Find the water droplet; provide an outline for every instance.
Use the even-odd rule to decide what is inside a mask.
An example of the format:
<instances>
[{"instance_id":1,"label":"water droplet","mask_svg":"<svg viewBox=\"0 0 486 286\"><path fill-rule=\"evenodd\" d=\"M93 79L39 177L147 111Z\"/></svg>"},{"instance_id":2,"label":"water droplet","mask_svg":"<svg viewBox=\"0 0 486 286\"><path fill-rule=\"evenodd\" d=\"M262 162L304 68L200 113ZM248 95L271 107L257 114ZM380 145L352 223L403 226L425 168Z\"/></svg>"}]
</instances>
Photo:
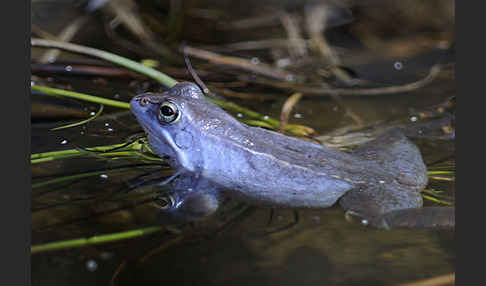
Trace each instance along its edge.
<instances>
[{"instance_id":1,"label":"water droplet","mask_svg":"<svg viewBox=\"0 0 486 286\"><path fill-rule=\"evenodd\" d=\"M415 116L412 116L410 119L410 121L415 122L419 119Z\"/></svg>"},{"instance_id":2,"label":"water droplet","mask_svg":"<svg viewBox=\"0 0 486 286\"><path fill-rule=\"evenodd\" d=\"M101 173L100 178L105 179L109 178L108 177L108 175L106 174L102 174Z\"/></svg>"},{"instance_id":3,"label":"water droplet","mask_svg":"<svg viewBox=\"0 0 486 286\"><path fill-rule=\"evenodd\" d=\"M106 129L110 132L112 132L114 130L111 128Z\"/></svg>"},{"instance_id":4,"label":"water droplet","mask_svg":"<svg viewBox=\"0 0 486 286\"><path fill-rule=\"evenodd\" d=\"M380 184L384 184L386 182L384 180L380 180L379 182Z\"/></svg>"},{"instance_id":5,"label":"water droplet","mask_svg":"<svg viewBox=\"0 0 486 286\"><path fill-rule=\"evenodd\" d=\"M89 113L91 114L89 115L94 116L96 113L94 111Z\"/></svg>"},{"instance_id":6,"label":"water droplet","mask_svg":"<svg viewBox=\"0 0 486 286\"><path fill-rule=\"evenodd\" d=\"M340 109L339 108L338 106L333 106L332 110L336 112Z\"/></svg>"},{"instance_id":7,"label":"water droplet","mask_svg":"<svg viewBox=\"0 0 486 286\"><path fill-rule=\"evenodd\" d=\"M65 70L69 72L72 71L72 66L69 65L65 67Z\"/></svg>"},{"instance_id":8,"label":"water droplet","mask_svg":"<svg viewBox=\"0 0 486 286\"><path fill-rule=\"evenodd\" d=\"M121 97L120 96L119 94L115 94L114 97L115 98L117 99Z\"/></svg>"},{"instance_id":9,"label":"water droplet","mask_svg":"<svg viewBox=\"0 0 486 286\"><path fill-rule=\"evenodd\" d=\"M369 221L365 219L363 219L362 218L361 223L366 226L367 225L369 224Z\"/></svg>"},{"instance_id":10,"label":"water droplet","mask_svg":"<svg viewBox=\"0 0 486 286\"><path fill-rule=\"evenodd\" d=\"M395 62L394 64L394 68L397 70L401 70L403 68L403 64L400 62Z\"/></svg>"},{"instance_id":11,"label":"water droplet","mask_svg":"<svg viewBox=\"0 0 486 286\"><path fill-rule=\"evenodd\" d=\"M237 113L237 117L242 118L243 116L243 114L241 113Z\"/></svg>"},{"instance_id":12,"label":"water droplet","mask_svg":"<svg viewBox=\"0 0 486 286\"><path fill-rule=\"evenodd\" d=\"M269 118L269 116L268 115L264 115L263 119L266 120L270 119Z\"/></svg>"},{"instance_id":13,"label":"water droplet","mask_svg":"<svg viewBox=\"0 0 486 286\"><path fill-rule=\"evenodd\" d=\"M295 113L294 116L294 118L302 118L303 117L302 114L298 113Z\"/></svg>"},{"instance_id":14,"label":"water droplet","mask_svg":"<svg viewBox=\"0 0 486 286\"><path fill-rule=\"evenodd\" d=\"M261 63L260 62L260 61L257 57L253 57L251 60L251 63L256 65L257 64Z\"/></svg>"},{"instance_id":15,"label":"water droplet","mask_svg":"<svg viewBox=\"0 0 486 286\"><path fill-rule=\"evenodd\" d=\"M107 127L110 126L109 123L107 123L103 124Z\"/></svg>"},{"instance_id":16,"label":"water droplet","mask_svg":"<svg viewBox=\"0 0 486 286\"><path fill-rule=\"evenodd\" d=\"M34 86L35 84L35 82L33 81L31 81L31 86Z\"/></svg>"},{"instance_id":17,"label":"water droplet","mask_svg":"<svg viewBox=\"0 0 486 286\"><path fill-rule=\"evenodd\" d=\"M295 76L292 74L290 74L286 76L286 81L294 81L295 80Z\"/></svg>"},{"instance_id":18,"label":"water droplet","mask_svg":"<svg viewBox=\"0 0 486 286\"><path fill-rule=\"evenodd\" d=\"M68 143L69 142L65 139L61 141L62 146L63 145Z\"/></svg>"},{"instance_id":19,"label":"water droplet","mask_svg":"<svg viewBox=\"0 0 486 286\"><path fill-rule=\"evenodd\" d=\"M97 270L98 266L97 262L95 260L91 259L86 262L86 267L88 271L93 272Z\"/></svg>"}]
</instances>

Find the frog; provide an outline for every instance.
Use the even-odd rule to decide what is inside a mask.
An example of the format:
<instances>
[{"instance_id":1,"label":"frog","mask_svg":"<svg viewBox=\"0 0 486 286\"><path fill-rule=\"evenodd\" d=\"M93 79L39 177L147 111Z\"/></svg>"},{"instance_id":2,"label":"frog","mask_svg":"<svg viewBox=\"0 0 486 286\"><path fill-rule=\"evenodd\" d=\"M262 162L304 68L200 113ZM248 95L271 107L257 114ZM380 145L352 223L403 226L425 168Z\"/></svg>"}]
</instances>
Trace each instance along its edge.
<instances>
[{"instance_id":1,"label":"frog","mask_svg":"<svg viewBox=\"0 0 486 286\"><path fill-rule=\"evenodd\" d=\"M399 227L450 227L454 225L454 207L424 207L421 194L428 182L427 169L418 147L398 129L389 131L349 153L329 148L321 144L285 135L268 129L246 125L206 98L199 86L190 82L180 82L161 94L148 92L135 96L130 102L130 109L147 136L150 149L168 162L176 171L171 182L171 188L160 210L168 219L176 221L195 221L206 218L217 211L224 197L229 196L250 204L274 207L324 209L339 203L346 214L359 219L363 224L384 229Z\"/></svg>"}]
</instances>

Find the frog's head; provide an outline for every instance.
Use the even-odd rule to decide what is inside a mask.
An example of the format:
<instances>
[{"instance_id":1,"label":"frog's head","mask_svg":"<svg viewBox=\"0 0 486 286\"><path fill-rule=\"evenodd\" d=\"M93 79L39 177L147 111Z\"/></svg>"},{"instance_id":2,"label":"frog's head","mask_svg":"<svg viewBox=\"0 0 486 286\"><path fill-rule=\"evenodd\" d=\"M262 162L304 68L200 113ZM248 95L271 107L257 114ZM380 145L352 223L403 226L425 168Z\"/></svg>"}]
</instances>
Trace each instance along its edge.
<instances>
[{"instance_id":1,"label":"frog's head","mask_svg":"<svg viewBox=\"0 0 486 286\"><path fill-rule=\"evenodd\" d=\"M194 172L202 166L202 152L204 147L200 140L206 133L211 132L213 122L226 122L234 119L217 106L207 101L198 86L192 83L185 82L177 84L164 93L147 93L139 95L132 99L130 103L131 110L147 134L152 151L163 157L168 157L171 165L177 168L183 168L190 172Z\"/></svg>"}]
</instances>

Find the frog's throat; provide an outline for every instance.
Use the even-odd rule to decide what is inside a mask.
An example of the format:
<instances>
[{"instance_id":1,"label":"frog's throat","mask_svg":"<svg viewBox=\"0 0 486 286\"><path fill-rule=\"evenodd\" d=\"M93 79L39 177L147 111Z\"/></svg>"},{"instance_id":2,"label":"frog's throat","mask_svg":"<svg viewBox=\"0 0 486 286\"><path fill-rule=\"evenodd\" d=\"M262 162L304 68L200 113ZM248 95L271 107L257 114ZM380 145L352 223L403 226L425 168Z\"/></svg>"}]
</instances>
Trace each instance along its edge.
<instances>
[{"instance_id":1,"label":"frog's throat","mask_svg":"<svg viewBox=\"0 0 486 286\"><path fill-rule=\"evenodd\" d=\"M189 160L185 152L181 152L172 137L168 131L164 129L160 129L159 134L155 135L150 129L151 137L156 138L159 144L165 144L170 148L177 158L176 159L178 163L178 165L188 170L189 171L193 172L192 164L190 164ZM162 140L158 139L162 137L163 138ZM165 155L163 154L158 154L161 155Z\"/></svg>"}]
</instances>

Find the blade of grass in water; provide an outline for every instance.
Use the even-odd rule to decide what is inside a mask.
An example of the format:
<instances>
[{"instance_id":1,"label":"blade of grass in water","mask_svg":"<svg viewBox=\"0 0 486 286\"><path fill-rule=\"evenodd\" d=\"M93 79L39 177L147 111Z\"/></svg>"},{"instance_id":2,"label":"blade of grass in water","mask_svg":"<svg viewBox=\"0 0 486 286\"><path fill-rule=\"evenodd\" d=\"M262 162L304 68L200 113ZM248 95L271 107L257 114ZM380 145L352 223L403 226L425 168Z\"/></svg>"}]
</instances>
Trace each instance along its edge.
<instances>
[{"instance_id":1,"label":"blade of grass in water","mask_svg":"<svg viewBox=\"0 0 486 286\"><path fill-rule=\"evenodd\" d=\"M62 126L51 129L51 131L61 130L85 124L93 120L99 116L102 112L104 108L104 106L105 105L101 104L99 110L91 117L85 120L78 122Z\"/></svg>"},{"instance_id":2,"label":"blade of grass in water","mask_svg":"<svg viewBox=\"0 0 486 286\"><path fill-rule=\"evenodd\" d=\"M424 194L422 194L422 196L423 198L437 203L446 205L450 206L453 204L450 202L446 201L435 198L435 197Z\"/></svg>"},{"instance_id":3,"label":"blade of grass in water","mask_svg":"<svg viewBox=\"0 0 486 286\"><path fill-rule=\"evenodd\" d=\"M58 177L54 179L41 182L34 184L32 184L32 188L37 188L52 184L64 182L77 179L83 178L90 177L103 174L111 174L113 173L129 171L134 169L134 167L126 167L128 168L123 168L103 170L83 173L72 175L60 177ZM155 167L160 168L160 166L146 166L143 168L153 168Z\"/></svg>"},{"instance_id":4,"label":"blade of grass in water","mask_svg":"<svg viewBox=\"0 0 486 286\"><path fill-rule=\"evenodd\" d=\"M136 141L127 145L126 143L103 146L92 147L85 150L79 149L71 149L59 151L46 152L42 153L31 154L31 162L32 164L50 161L60 159L72 158L82 156L87 154L91 154L90 151L95 152L102 152L95 155L97 155L106 157L111 156L135 156L152 161L163 161L161 158L148 156L142 153L143 150L151 151L149 147ZM117 152L109 152L114 149L118 149ZM121 149L116 148L125 147Z\"/></svg>"},{"instance_id":5,"label":"blade of grass in water","mask_svg":"<svg viewBox=\"0 0 486 286\"><path fill-rule=\"evenodd\" d=\"M168 87L174 86L177 82L176 80L168 76L163 73L142 64L117 55L102 50L96 49L74 44L63 42L32 38L31 41L31 45L41 47L56 48L91 56L99 58L124 67L136 72L142 74L151 78L163 84Z\"/></svg>"},{"instance_id":6,"label":"blade of grass in water","mask_svg":"<svg viewBox=\"0 0 486 286\"><path fill-rule=\"evenodd\" d=\"M64 42L59 42L48 40L32 38L31 41L31 45L34 46L52 48L57 48L73 52L100 58L115 64L120 65L131 70L147 76L152 79L170 88L175 85L177 81L161 72L139 63L117 55L104 51L96 49ZM280 122L276 120L239 106L231 102L217 100L212 98L207 98L224 109L236 112L240 112L246 115L252 119L263 121L274 127L271 129L278 130L280 127ZM296 135L309 135L314 132L311 128L299 125L293 125L284 128L289 132ZM79 93L68 92L72 95L75 95L79 99L100 103L108 105L95 97L87 95L83 96ZM129 108L129 103L118 102L120 108ZM113 99L108 102L118 104ZM44 91L47 91L47 87L42 87ZM60 95L64 94L56 94Z\"/></svg>"},{"instance_id":7,"label":"blade of grass in water","mask_svg":"<svg viewBox=\"0 0 486 286\"><path fill-rule=\"evenodd\" d=\"M82 93L36 85L32 85L31 88L42 92L45 94L55 96L64 96L101 104L114 107L129 109L130 107L129 103L103 98ZM207 98L224 109L234 112L239 112L255 120L248 121L248 124L255 126L265 127L276 130L280 127L280 122L276 120L260 114L251 110L242 107L230 102L215 100L217 99ZM305 136L315 132L312 128L300 125L288 124L285 129L289 132L295 135Z\"/></svg>"},{"instance_id":8,"label":"blade of grass in water","mask_svg":"<svg viewBox=\"0 0 486 286\"><path fill-rule=\"evenodd\" d=\"M116 233L101 235L94 236L87 238L82 238L48 243L39 245L35 245L31 246L31 254L48 251L58 250L99 244L117 241L139 237L151 234L165 229L161 226L153 226L151 227L134 230Z\"/></svg>"},{"instance_id":9,"label":"blade of grass in water","mask_svg":"<svg viewBox=\"0 0 486 286\"><path fill-rule=\"evenodd\" d=\"M449 174L453 174L456 172L452 171L428 171L428 173L427 171L428 175L438 175Z\"/></svg>"},{"instance_id":10,"label":"blade of grass in water","mask_svg":"<svg viewBox=\"0 0 486 286\"><path fill-rule=\"evenodd\" d=\"M85 101L97 103L109 106L127 109L131 108L130 107L129 103L104 98L76 92L65 90L36 85L32 85L31 88L35 90L40 91L47 95L58 96L62 96L69 97Z\"/></svg>"}]
</instances>

